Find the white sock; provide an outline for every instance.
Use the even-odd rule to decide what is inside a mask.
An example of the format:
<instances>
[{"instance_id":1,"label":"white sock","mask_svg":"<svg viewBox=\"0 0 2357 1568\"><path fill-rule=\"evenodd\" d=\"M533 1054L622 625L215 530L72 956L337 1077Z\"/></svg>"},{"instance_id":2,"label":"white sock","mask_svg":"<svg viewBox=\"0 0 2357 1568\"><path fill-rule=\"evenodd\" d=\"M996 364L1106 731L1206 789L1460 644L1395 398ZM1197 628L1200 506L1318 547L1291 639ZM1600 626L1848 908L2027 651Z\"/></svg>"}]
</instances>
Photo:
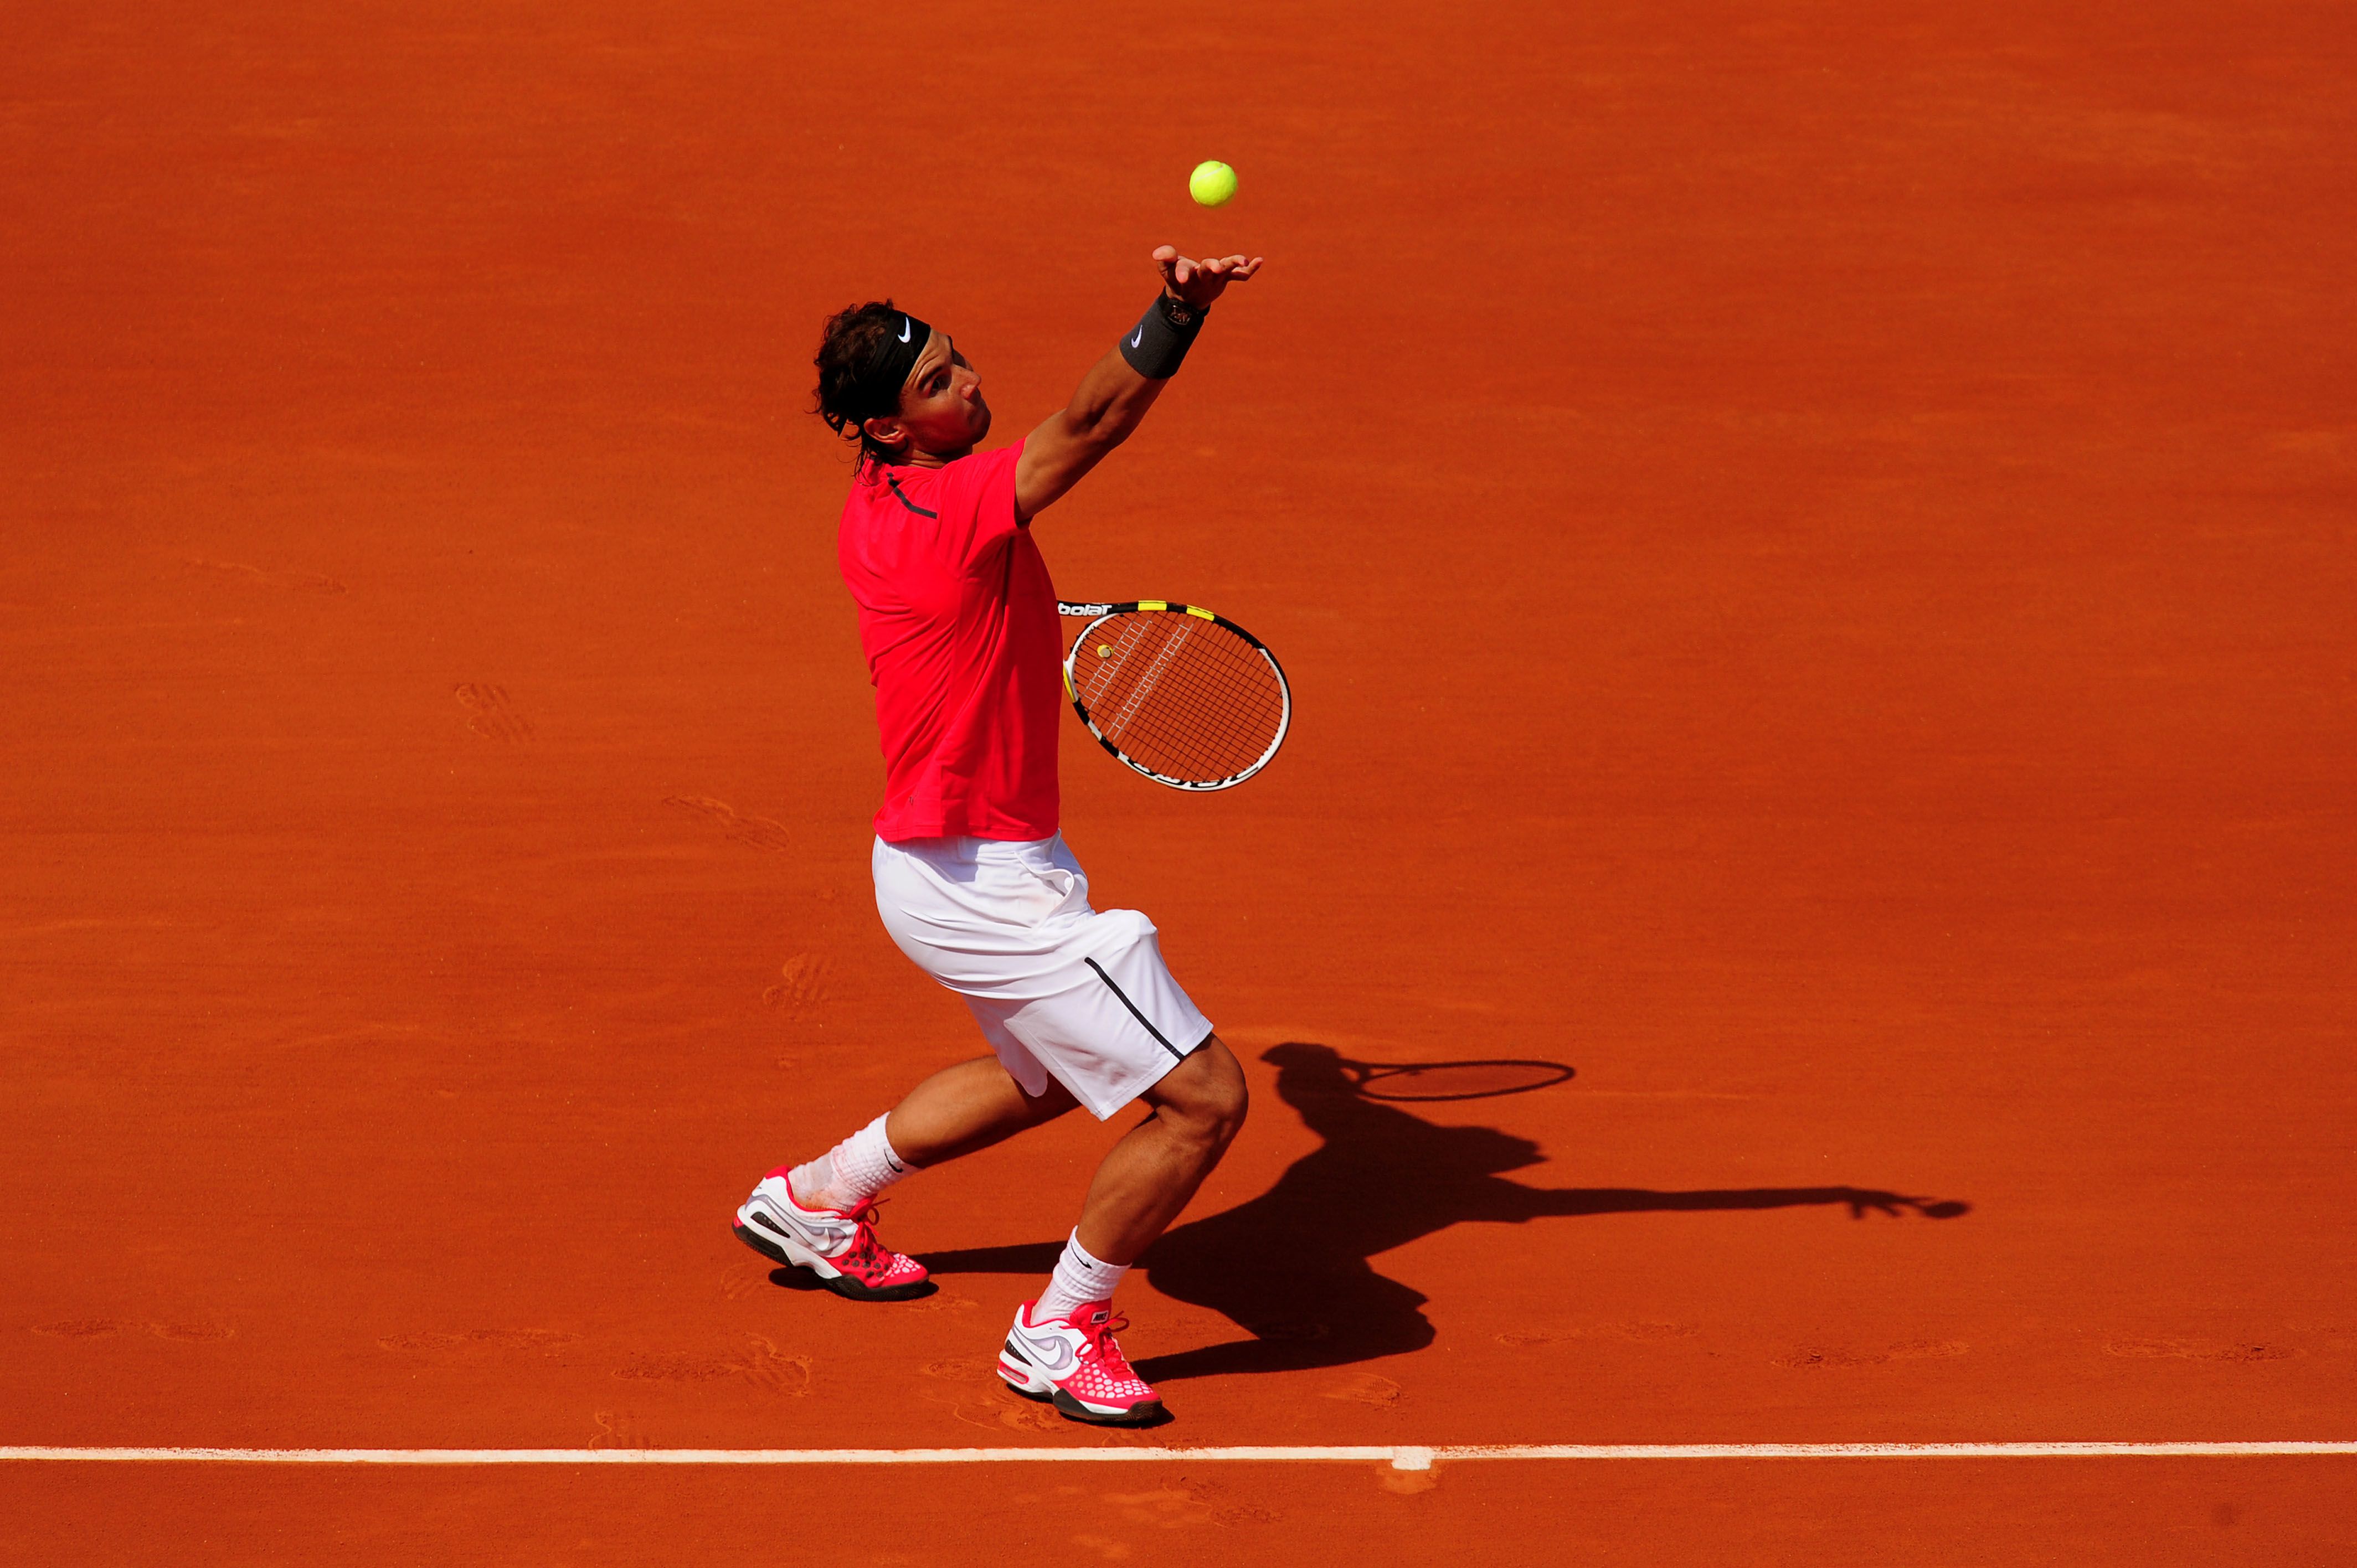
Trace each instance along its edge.
<instances>
[{"instance_id":1,"label":"white sock","mask_svg":"<svg viewBox=\"0 0 2357 1568\"><path fill-rule=\"evenodd\" d=\"M909 1167L895 1154L884 1132L888 1113L880 1116L815 1160L793 1169L789 1175L789 1187L796 1202L806 1208L848 1210L856 1208L909 1173Z\"/></svg>"},{"instance_id":2,"label":"white sock","mask_svg":"<svg viewBox=\"0 0 2357 1568\"><path fill-rule=\"evenodd\" d=\"M1055 1267L1049 1288L1031 1310L1029 1321L1038 1325L1067 1318L1085 1305L1107 1302L1129 1270L1128 1265L1113 1265L1095 1259L1082 1247L1075 1229Z\"/></svg>"}]
</instances>

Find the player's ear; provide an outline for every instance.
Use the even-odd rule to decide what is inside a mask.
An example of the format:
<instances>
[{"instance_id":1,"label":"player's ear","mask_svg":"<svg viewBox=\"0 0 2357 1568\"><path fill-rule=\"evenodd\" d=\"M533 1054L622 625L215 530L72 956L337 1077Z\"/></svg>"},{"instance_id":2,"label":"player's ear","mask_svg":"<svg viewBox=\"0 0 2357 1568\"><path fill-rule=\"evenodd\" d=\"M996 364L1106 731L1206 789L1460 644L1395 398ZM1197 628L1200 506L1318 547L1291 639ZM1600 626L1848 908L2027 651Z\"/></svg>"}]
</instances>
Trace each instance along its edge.
<instances>
[{"instance_id":1,"label":"player's ear","mask_svg":"<svg viewBox=\"0 0 2357 1568\"><path fill-rule=\"evenodd\" d=\"M902 446L907 439L906 434L896 415L872 418L863 422L860 428L863 434L878 446L897 450Z\"/></svg>"}]
</instances>

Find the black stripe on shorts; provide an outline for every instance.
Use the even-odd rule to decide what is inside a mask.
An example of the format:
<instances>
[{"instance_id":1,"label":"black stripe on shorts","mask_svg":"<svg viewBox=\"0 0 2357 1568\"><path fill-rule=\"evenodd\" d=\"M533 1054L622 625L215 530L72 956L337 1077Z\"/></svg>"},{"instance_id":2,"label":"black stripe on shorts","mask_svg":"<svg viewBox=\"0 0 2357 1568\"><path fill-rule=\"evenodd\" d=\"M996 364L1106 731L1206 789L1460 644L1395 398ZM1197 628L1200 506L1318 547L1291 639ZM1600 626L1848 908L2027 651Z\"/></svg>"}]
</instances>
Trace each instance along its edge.
<instances>
[{"instance_id":1,"label":"black stripe on shorts","mask_svg":"<svg viewBox=\"0 0 2357 1568\"><path fill-rule=\"evenodd\" d=\"M1179 1051L1145 1015L1113 980L1104 969L1092 959L1084 958L1083 961L1108 987L1121 1003L1162 1047L1178 1060L1184 1060L1187 1053Z\"/></svg>"}]
</instances>

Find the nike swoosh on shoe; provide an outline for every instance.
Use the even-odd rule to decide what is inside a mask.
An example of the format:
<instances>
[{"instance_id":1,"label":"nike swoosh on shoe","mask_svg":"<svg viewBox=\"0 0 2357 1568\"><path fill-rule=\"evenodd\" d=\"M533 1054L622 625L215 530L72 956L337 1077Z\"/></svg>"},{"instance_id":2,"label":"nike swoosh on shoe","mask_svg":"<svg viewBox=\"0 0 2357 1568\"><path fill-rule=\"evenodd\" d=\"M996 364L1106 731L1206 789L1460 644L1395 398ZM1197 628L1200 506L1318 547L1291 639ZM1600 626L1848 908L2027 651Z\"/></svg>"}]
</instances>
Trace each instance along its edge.
<instances>
[{"instance_id":1,"label":"nike swoosh on shoe","mask_svg":"<svg viewBox=\"0 0 2357 1568\"><path fill-rule=\"evenodd\" d=\"M856 1232L854 1227L820 1221L813 1222L778 1207L765 1199L758 1199L750 1207L752 1219L773 1230L823 1249L846 1243Z\"/></svg>"},{"instance_id":2,"label":"nike swoosh on shoe","mask_svg":"<svg viewBox=\"0 0 2357 1568\"><path fill-rule=\"evenodd\" d=\"M1060 1375L1073 1365L1076 1359L1071 1346L1060 1337L1052 1337L1044 1340L1035 1339L1017 1329L1010 1333L1010 1340L1019 1344L1019 1353L1027 1354L1044 1371L1052 1376Z\"/></svg>"}]
</instances>

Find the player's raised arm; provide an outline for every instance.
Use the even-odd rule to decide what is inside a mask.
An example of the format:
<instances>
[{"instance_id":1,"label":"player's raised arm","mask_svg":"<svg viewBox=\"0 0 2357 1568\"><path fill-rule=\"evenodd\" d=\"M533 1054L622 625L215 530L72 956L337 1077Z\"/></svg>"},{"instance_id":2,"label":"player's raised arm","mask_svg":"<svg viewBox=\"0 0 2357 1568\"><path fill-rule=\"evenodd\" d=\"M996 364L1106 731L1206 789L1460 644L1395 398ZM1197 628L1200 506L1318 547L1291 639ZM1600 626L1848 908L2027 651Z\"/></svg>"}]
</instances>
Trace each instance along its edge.
<instances>
[{"instance_id":1,"label":"player's raised arm","mask_svg":"<svg viewBox=\"0 0 2357 1568\"><path fill-rule=\"evenodd\" d=\"M1067 406L1050 416L1028 436L1015 471L1017 516L1028 521L1056 500L1134 430L1183 359L1211 306L1231 283L1247 280L1260 269L1264 258L1237 255L1195 261L1165 245L1152 252L1165 286L1136 326L1084 376Z\"/></svg>"}]
</instances>

